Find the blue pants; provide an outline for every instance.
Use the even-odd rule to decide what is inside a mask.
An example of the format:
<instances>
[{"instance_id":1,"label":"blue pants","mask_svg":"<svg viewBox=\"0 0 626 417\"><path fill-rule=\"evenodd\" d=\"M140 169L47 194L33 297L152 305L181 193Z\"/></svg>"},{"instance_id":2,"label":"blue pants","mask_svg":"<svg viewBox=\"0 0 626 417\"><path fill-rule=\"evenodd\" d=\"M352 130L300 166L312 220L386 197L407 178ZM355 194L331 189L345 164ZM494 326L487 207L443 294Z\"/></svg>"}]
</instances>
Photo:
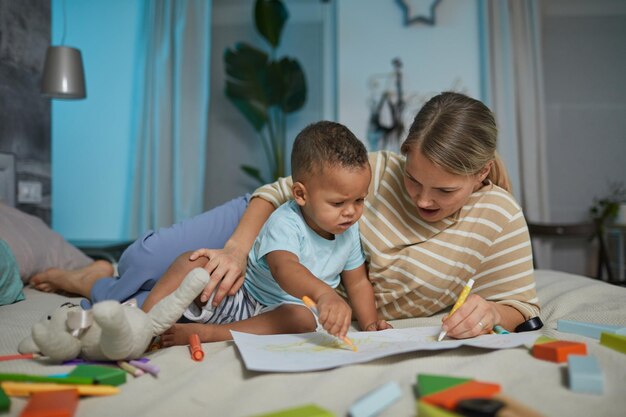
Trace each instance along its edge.
<instances>
[{"instance_id":1,"label":"blue pants","mask_svg":"<svg viewBox=\"0 0 626 417\"><path fill-rule=\"evenodd\" d=\"M177 257L184 252L201 248L218 249L223 247L234 231L249 202L250 194L235 199L201 214L166 228L162 228L155 232L150 230L142 237L138 239L125 250L120 259L118 267L119 277L110 277L99 279L94 285L91 291L91 302L95 303L104 300L117 300L121 302L135 297L139 306L143 304L149 292Z\"/></svg>"}]
</instances>

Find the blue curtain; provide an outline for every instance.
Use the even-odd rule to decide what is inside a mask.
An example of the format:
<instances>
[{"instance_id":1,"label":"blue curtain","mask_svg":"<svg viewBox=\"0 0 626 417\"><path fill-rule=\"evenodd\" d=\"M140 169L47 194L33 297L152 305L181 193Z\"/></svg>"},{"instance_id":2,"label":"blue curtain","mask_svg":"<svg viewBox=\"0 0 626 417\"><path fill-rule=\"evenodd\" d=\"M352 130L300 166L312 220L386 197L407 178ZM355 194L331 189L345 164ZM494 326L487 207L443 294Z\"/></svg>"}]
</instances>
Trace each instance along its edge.
<instances>
[{"instance_id":1,"label":"blue curtain","mask_svg":"<svg viewBox=\"0 0 626 417\"><path fill-rule=\"evenodd\" d=\"M498 149L509 171L514 193L524 209L527 218L536 221L548 221L549 213L549 195L545 179L547 175L546 146L542 67L541 56L540 9L538 0L527 0L522 2L515 0L500 1L492 0L479 0L481 22L482 83L482 95L495 114L499 128L499 142Z\"/></svg>"},{"instance_id":2,"label":"blue curtain","mask_svg":"<svg viewBox=\"0 0 626 417\"><path fill-rule=\"evenodd\" d=\"M134 169L131 192L130 234L136 237L147 230L170 225L201 212L203 208L206 145L209 105L211 0L144 0L135 79L134 109L135 113L133 133L134 139L133 153Z\"/></svg>"}]
</instances>

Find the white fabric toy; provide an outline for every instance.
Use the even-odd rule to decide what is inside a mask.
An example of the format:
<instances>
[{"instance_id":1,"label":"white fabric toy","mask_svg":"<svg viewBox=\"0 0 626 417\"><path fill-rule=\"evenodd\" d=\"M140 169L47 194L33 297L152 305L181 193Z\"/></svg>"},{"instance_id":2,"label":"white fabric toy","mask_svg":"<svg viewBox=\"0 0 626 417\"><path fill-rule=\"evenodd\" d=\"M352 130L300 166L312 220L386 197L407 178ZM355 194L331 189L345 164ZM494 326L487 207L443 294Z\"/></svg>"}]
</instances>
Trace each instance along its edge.
<instances>
[{"instance_id":1,"label":"white fabric toy","mask_svg":"<svg viewBox=\"0 0 626 417\"><path fill-rule=\"evenodd\" d=\"M18 348L19 353L39 353L56 361L67 361L78 357L88 360L118 360L135 359L143 356L153 337L160 335L177 321L209 281L209 275L203 268L196 268L189 273L177 289L159 302L147 313L128 303L122 304L116 301L104 301L94 304L92 310L86 311L79 306L68 304L62 306L45 320L32 326L32 334L21 342Z\"/></svg>"}]
</instances>

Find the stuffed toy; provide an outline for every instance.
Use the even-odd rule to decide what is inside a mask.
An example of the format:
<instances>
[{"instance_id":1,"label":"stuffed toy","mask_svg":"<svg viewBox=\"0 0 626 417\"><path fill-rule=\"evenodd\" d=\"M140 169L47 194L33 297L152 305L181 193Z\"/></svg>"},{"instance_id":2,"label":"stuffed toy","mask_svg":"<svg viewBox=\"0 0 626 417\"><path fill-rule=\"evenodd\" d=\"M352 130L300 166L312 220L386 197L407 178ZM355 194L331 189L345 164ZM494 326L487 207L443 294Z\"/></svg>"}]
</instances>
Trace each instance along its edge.
<instances>
[{"instance_id":1,"label":"stuffed toy","mask_svg":"<svg viewBox=\"0 0 626 417\"><path fill-rule=\"evenodd\" d=\"M200 293L209 281L209 275L203 268L194 268L184 279L180 286L172 293L162 299L147 313L130 303L123 304L111 300L99 302L93 305L92 310L84 310L79 306L69 303L62 306L41 322L33 325L32 334L21 342L18 348L19 353L39 353L55 361L63 361L79 358L90 360L107 360L114 361L141 358L154 337L160 335L174 324L182 315L186 309Z\"/></svg>"}]
</instances>

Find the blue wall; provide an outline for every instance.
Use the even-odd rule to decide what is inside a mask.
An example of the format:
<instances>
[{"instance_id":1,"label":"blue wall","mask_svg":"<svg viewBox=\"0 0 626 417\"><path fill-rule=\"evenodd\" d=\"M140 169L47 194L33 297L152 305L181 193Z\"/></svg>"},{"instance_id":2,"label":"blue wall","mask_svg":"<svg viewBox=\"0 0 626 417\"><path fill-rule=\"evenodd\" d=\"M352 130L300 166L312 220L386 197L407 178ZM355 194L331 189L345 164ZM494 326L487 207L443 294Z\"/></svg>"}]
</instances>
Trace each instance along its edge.
<instances>
[{"instance_id":1,"label":"blue wall","mask_svg":"<svg viewBox=\"0 0 626 417\"><path fill-rule=\"evenodd\" d=\"M128 216L127 200L131 175L131 144L134 59L138 36L140 0L116 0L98 1L66 0L67 30L65 45L79 48L83 55L87 88L87 98L83 100L52 100L52 226L67 239L115 239L126 238L124 227ZM63 0L52 0L52 45L60 45L63 29Z\"/></svg>"}]
</instances>

